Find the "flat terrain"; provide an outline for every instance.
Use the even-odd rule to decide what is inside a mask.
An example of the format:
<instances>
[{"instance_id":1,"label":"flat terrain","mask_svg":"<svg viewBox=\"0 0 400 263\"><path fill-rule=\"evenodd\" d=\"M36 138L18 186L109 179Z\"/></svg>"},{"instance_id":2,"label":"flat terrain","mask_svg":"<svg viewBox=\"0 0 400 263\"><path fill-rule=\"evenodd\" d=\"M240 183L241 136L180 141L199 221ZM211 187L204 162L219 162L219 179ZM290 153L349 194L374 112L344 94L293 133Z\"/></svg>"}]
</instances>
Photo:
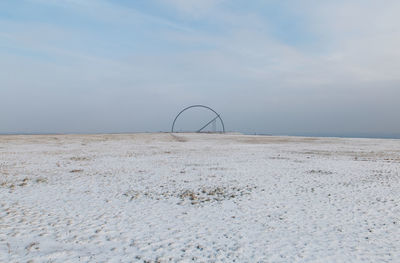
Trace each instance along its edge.
<instances>
[{"instance_id":1,"label":"flat terrain","mask_svg":"<svg viewBox=\"0 0 400 263\"><path fill-rule=\"evenodd\" d=\"M195 134L128 134L124 135L98 135L0 136L0 262L191 262L351 262L400 262L400 140L314 138Z\"/></svg>"}]
</instances>

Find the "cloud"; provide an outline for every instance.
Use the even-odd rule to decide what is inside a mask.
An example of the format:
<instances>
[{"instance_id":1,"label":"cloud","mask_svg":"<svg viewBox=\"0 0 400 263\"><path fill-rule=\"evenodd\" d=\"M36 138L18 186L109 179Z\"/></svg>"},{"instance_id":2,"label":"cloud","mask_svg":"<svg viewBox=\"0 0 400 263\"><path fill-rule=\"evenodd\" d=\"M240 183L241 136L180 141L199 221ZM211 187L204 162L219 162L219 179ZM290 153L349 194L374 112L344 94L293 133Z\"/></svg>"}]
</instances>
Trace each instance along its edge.
<instances>
[{"instance_id":1,"label":"cloud","mask_svg":"<svg viewBox=\"0 0 400 263\"><path fill-rule=\"evenodd\" d=\"M161 1L159 0L158 3L175 9L180 13L186 16L193 16L197 18L213 11L218 7L222 5L227 0L204 0L200 1L194 0L167 0Z\"/></svg>"},{"instance_id":2,"label":"cloud","mask_svg":"<svg viewBox=\"0 0 400 263\"><path fill-rule=\"evenodd\" d=\"M393 112L400 111L399 105L393 98L400 96L397 87L400 83L399 20L396 15L400 7L395 0L379 5L371 1L303 1L281 6L288 13L297 16L291 25L300 19L304 24L295 35L312 34L306 41L284 40L275 34L273 28L283 28L280 21L272 19L263 13L273 12L265 9L278 7L260 2L243 12L234 2L220 1L186 1L174 0L149 2L150 8L142 9L133 4L124 6L108 1L66 1L30 0L34 7L46 8L66 17L55 23L33 20L28 23L14 19L0 19L1 59L0 65L1 85L0 96L12 98L11 103L0 106L3 132L15 130L29 130L32 123L22 121L29 105L35 106L30 112L42 117L41 123L34 129L59 130L80 131L161 130L169 125L169 119L179 108L189 104L205 103L215 107L225 115L229 129L244 131L273 132L280 133L345 131L400 132L400 127ZM4 114L13 104L19 108L18 113ZM78 26L72 26L67 20L79 19ZM12 118L18 115L22 122L13 123ZM56 118L68 120L65 125ZM105 118L98 117L95 113L101 113ZM57 115L50 113L52 106ZM72 118L79 113L78 121ZM29 101L34 96L36 102Z\"/></svg>"}]
</instances>

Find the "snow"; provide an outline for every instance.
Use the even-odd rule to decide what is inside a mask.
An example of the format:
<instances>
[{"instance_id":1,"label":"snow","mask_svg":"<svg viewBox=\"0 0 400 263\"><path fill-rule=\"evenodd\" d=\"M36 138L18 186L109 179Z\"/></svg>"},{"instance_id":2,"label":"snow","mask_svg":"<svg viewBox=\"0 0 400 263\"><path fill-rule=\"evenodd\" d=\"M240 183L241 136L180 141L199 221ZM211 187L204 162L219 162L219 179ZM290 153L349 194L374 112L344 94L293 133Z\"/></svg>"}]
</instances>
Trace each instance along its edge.
<instances>
[{"instance_id":1,"label":"snow","mask_svg":"<svg viewBox=\"0 0 400 263\"><path fill-rule=\"evenodd\" d=\"M166 134L0 136L0 262L189 262L364 262L392 262L400 259L400 140L316 138L202 134Z\"/></svg>"}]
</instances>

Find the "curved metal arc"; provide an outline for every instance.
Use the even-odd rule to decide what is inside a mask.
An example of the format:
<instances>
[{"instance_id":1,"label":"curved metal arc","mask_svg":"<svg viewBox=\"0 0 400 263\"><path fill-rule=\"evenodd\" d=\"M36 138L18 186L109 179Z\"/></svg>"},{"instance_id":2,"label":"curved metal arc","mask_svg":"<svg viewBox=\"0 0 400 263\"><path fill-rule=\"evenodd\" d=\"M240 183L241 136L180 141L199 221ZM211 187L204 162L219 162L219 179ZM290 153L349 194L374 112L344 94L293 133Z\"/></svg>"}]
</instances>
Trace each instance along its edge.
<instances>
[{"instance_id":1,"label":"curved metal arc","mask_svg":"<svg viewBox=\"0 0 400 263\"><path fill-rule=\"evenodd\" d=\"M172 125L171 131L173 134L174 130L175 123L179 116L185 111L191 108L198 107L200 107L205 108L210 110L216 114L220 120L222 125L223 131L225 134L225 127L222 119L218 113L214 110L211 108L207 106L201 105L194 105L187 107L180 111L176 117L175 118Z\"/></svg>"},{"instance_id":2,"label":"curved metal arc","mask_svg":"<svg viewBox=\"0 0 400 263\"><path fill-rule=\"evenodd\" d=\"M218 115L215 117L206 124L201 128L196 132L200 132L208 126L214 121L219 118L219 115Z\"/></svg>"}]
</instances>

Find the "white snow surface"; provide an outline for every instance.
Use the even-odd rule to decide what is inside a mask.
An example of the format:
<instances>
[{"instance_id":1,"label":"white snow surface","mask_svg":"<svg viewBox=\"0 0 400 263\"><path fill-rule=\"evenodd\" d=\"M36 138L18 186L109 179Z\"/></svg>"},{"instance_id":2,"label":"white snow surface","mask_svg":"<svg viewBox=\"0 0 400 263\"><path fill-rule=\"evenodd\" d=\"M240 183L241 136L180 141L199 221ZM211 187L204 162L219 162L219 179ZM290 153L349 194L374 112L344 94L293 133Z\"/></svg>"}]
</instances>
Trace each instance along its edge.
<instances>
[{"instance_id":1,"label":"white snow surface","mask_svg":"<svg viewBox=\"0 0 400 263\"><path fill-rule=\"evenodd\" d=\"M0 136L0 262L322 262L400 262L400 140L319 138L252 136L233 134L160 134Z\"/></svg>"}]
</instances>

